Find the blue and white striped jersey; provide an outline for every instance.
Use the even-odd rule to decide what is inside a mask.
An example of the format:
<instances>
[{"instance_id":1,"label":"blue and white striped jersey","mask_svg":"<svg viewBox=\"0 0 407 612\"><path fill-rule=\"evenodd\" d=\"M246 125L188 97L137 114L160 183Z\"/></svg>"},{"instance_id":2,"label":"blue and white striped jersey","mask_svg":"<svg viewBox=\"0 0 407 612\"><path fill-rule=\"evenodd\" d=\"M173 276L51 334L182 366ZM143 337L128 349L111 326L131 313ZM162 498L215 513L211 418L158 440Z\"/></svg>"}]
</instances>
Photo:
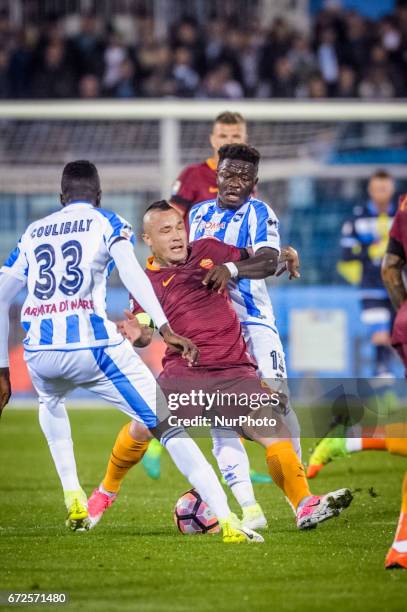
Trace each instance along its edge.
<instances>
[{"instance_id":1,"label":"blue and white striped jersey","mask_svg":"<svg viewBox=\"0 0 407 612\"><path fill-rule=\"evenodd\" d=\"M225 209L218 206L216 199L196 204L190 211L189 220L190 231L189 236L190 241L210 236L215 237L227 244L233 245L239 248L245 248L254 253L262 247L270 247L280 252L279 222L273 210L266 203L251 197L246 203L236 210ZM264 280L240 279L229 283L229 292L232 302L242 324L263 324L275 328L275 320L269 294Z\"/></svg>"},{"instance_id":2,"label":"blue and white striped jersey","mask_svg":"<svg viewBox=\"0 0 407 612\"><path fill-rule=\"evenodd\" d=\"M74 202L54 213L31 224L23 235L16 248L2 267L1 271L27 283L28 293L21 312L21 323L27 334L24 342L25 350L70 350L119 344L123 337L117 332L115 324L109 321L106 314L106 284L107 278L114 265L109 251L113 243L120 237L134 242L134 235L130 225L117 214L98 208L87 202Z\"/></svg>"}]
</instances>

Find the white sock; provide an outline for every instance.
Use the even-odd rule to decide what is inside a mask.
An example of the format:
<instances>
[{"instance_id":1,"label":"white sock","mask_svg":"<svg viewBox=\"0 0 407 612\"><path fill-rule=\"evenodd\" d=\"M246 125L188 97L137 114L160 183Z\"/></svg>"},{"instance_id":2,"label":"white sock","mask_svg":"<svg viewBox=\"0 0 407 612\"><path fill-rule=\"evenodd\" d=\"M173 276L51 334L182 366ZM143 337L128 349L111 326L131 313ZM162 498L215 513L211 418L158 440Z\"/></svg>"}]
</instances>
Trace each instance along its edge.
<instances>
[{"instance_id":1,"label":"white sock","mask_svg":"<svg viewBox=\"0 0 407 612\"><path fill-rule=\"evenodd\" d=\"M302 462L302 452L300 434L300 427L299 423L298 418L294 410L289 406L288 413L284 416L284 420L290 432L291 436L291 440L292 444L300 462Z\"/></svg>"},{"instance_id":2,"label":"white sock","mask_svg":"<svg viewBox=\"0 0 407 612\"><path fill-rule=\"evenodd\" d=\"M346 450L350 453L354 452L358 452L362 450L362 438L358 437L356 438L352 437L350 438L346 438L345 441Z\"/></svg>"},{"instance_id":3,"label":"white sock","mask_svg":"<svg viewBox=\"0 0 407 612\"><path fill-rule=\"evenodd\" d=\"M73 448L69 418L65 408L64 399L57 402L45 402L40 400L39 405L39 420L41 428L47 440L54 463L64 491L73 491L81 488L78 478Z\"/></svg>"},{"instance_id":4,"label":"white sock","mask_svg":"<svg viewBox=\"0 0 407 612\"><path fill-rule=\"evenodd\" d=\"M180 471L189 481L208 505L220 521L228 518L231 512L228 504L226 495L212 467L207 461L196 443L182 430L175 432L171 430L165 433L161 441L168 451L177 467Z\"/></svg>"},{"instance_id":5,"label":"white sock","mask_svg":"<svg viewBox=\"0 0 407 612\"><path fill-rule=\"evenodd\" d=\"M98 488L99 492L104 493L102 494L106 495L111 498L116 497L117 494L113 492L108 491L104 488L102 484L100 484Z\"/></svg>"},{"instance_id":6,"label":"white sock","mask_svg":"<svg viewBox=\"0 0 407 612\"><path fill-rule=\"evenodd\" d=\"M248 457L245 449L240 439L235 433L231 431L229 436L226 435L224 430L211 429L211 433L213 441L213 447L212 452L217 461L220 470L223 477L230 488L236 500L242 508L254 505L256 502L252 483L250 477L250 469Z\"/></svg>"}]
</instances>

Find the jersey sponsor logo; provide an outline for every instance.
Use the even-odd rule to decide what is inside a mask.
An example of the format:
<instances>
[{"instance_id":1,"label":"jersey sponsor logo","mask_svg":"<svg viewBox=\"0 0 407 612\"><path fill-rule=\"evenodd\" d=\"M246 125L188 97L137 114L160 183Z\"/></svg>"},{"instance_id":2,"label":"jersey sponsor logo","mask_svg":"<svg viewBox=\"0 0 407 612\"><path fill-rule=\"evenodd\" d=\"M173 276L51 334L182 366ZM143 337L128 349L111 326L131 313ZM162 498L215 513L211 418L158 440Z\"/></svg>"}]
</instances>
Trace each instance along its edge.
<instances>
[{"instance_id":1,"label":"jersey sponsor logo","mask_svg":"<svg viewBox=\"0 0 407 612\"><path fill-rule=\"evenodd\" d=\"M214 263L212 259L208 258L204 259L201 260L199 266L205 269L210 269L214 267Z\"/></svg>"},{"instance_id":2,"label":"jersey sponsor logo","mask_svg":"<svg viewBox=\"0 0 407 612\"><path fill-rule=\"evenodd\" d=\"M225 222L207 221L204 226L205 230L211 231L215 231L215 232L226 227L226 223Z\"/></svg>"},{"instance_id":3,"label":"jersey sponsor logo","mask_svg":"<svg viewBox=\"0 0 407 612\"><path fill-rule=\"evenodd\" d=\"M168 279L162 281L162 285L165 287L167 287L167 286L175 276L175 274L171 275Z\"/></svg>"},{"instance_id":4,"label":"jersey sponsor logo","mask_svg":"<svg viewBox=\"0 0 407 612\"><path fill-rule=\"evenodd\" d=\"M78 299L73 300L64 300L58 303L54 303L42 304L38 307L26 306L22 316L41 317L47 314L54 314L78 310L94 310L94 305L92 300Z\"/></svg>"}]
</instances>

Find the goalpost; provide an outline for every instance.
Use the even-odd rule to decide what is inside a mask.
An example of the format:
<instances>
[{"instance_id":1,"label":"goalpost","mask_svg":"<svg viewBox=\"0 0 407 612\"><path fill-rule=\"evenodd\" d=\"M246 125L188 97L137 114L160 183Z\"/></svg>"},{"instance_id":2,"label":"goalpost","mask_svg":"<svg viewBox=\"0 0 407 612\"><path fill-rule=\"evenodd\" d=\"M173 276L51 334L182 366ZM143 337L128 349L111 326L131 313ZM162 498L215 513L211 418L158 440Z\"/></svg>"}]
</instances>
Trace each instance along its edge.
<instances>
[{"instance_id":1,"label":"goalpost","mask_svg":"<svg viewBox=\"0 0 407 612\"><path fill-rule=\"evenodd\" d=\"M138 101L96 100L98 101L0 102L0 133L3 144L0 150L0 192L22 192L21 174L34 191L48 190L54 183L52 166L76 156L82 151L97 161L103 147L112 147L112 160L108 159L108 150L99 162L106 191L150 190L159 191L162 197L168 197L172 183L183 165L204 159L209 151L208 133L214 116L227 109L239 112L249 121L250 140L262 153L260 181L288 179L293 176L367 177L377 163L331 163L330 150L342 140L346 146L369 148L374 145L390 149L407 143L407 136L385 128L399 124L407 125L407 106L405 102L318 101L210 100L201 101L171 100L146 100ZM396 161L392 166L392 172L397 178L406 176L405 167ZM13 157L7 147L7 138L13 138L14 129ZM46 147L51 147L50 157L41 155ZM362 126L356 135L352 133L352 126Z\"/></svg>"},{"instance_id":2,"label":"goalpost","mask_svg":"<svg viewBox=\"0 0 407 612\"><path fill-rule=\"evenodd\" d=\"M208 138L214 118L224 110L239 111L248 121L249 140L261 153L259 196L271 203L282 223L283 240L295 245L301 253L303 274L301 289L290 285L290 304L285 291L279 307L277 290L273 290L273 304L283 313L312 305L346 313L349 306L348 294L331 293L325 286L339 284L335 269L339 254L339 236L342 223L356 202L366 199L366 179L379 167L386 167L397 180L399 189L407 192L407 105L404 101L374 102L351 101L166 100L13 102L0 102L0 257L3 261L30 222L55 210L62 165L74 159L89 159L96 164L101 175L105 206L118 212L131 222L139 235L142 214L148 204L161 197L168 198L173 184L181 168L192 163L199 163L211 154ZM357 313L355 309L336 323L339 343L353 345L358 341ZM295 331L285 315L280 318L280 331L285 342L291 333L289 346L295 345ZM344 354L341 371L349 373L354 367L345 352L338 349L335 354ZM137 255L143 260L146 254L141 239L136 244ZM304 321L298 322L302 346ZM15 341L19 338L16 314ZM332 297L332 305L324 303Z\"/></svg>"},{"instance_id":3,"label":"goalpost","mask_svg":"<svg viewBox=\"0 0 407 612\"><path fill-rule=\"evenodd\" d=\"M306 252L316 259L315 226L302 224L302 211L308 212L320 199L320 212L324 206L323 231L336 233L343 220L342 197L348 207L362 197L365 181L377 167L388 167L402 189L407 191L407 104L403 101L375 102L371 101L197 100L164 99L159 100L33 101L22 102L10 101L0 102L0 212L0 257L4 257L30 221L54 209L62 165L73 159L90 159L96 164L101 174L105 205L122 214L138 229L145 206L155 199L169 197L172 185L181 169L187 165L201 162L211 154L209 135L214 118L226 109L239 112L248 120L249 142L258 148L262 156L259 175L259 195L272 204L290 234ZM319 282L324 277L317 274L307 282ZM143 247L138 243L139 255L144 256Z\"/></svg>"}]
</instances>

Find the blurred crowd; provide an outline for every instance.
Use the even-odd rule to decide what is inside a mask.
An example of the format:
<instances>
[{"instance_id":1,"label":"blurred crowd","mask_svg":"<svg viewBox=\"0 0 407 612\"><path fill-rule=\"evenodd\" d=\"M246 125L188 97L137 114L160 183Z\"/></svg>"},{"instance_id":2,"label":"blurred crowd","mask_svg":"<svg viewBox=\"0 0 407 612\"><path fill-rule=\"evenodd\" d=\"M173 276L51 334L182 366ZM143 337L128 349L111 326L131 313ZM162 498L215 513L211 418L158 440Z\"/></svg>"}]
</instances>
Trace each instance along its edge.
<instances>
[{"instance_id":1,"label":"blurred crowd","mask_svg":"<svg viewBox=\"0 0 407 612\"><path fill-rule=\"evenodd\" d=\"M407 5L401 1L395 12L376 21L370 21L354 11L343 11L338 2L333 2L313 19L309 32L297 31L283 17L276 18L267 29L255 17L242 28L218 18L209 19L203 26L190 18L173 23L166 35L162 35L154 20L147 16L120 18L108 23L96 15L75 16L49 19L40 26L28 25L19 30L12 25L6 14L0 16L0 98L129 98L152 97L211 98L348 98L383 99L407 96Z\"/></svg>"}]
</instances>

